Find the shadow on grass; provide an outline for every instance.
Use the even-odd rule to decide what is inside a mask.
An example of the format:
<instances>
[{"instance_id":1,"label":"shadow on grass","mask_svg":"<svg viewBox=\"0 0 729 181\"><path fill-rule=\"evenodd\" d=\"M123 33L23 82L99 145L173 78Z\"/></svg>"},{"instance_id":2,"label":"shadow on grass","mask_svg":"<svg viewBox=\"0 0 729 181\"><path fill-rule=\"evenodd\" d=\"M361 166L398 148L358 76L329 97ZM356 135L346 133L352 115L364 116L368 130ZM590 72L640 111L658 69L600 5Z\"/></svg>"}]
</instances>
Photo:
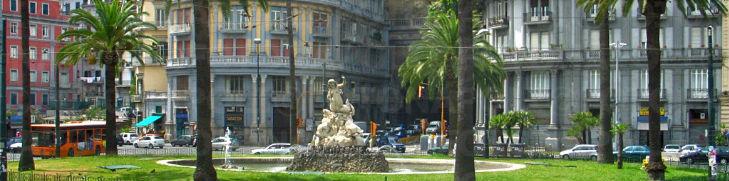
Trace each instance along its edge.
<instances>
[{"instance_id":1,"label":"shadow on grass","mask_svg":"<svg viewBox=\"0 0 729 181\"><path fill-rule=\"evenodd\" d=\"M145 169L137 169L139 170L134 170L119 172L115 173L119 176L114 179L125 180L163 180L167 181L172 180L192 180L192 174L193 172L185 170L167 170Z\"/></svg>"}]
</instances>

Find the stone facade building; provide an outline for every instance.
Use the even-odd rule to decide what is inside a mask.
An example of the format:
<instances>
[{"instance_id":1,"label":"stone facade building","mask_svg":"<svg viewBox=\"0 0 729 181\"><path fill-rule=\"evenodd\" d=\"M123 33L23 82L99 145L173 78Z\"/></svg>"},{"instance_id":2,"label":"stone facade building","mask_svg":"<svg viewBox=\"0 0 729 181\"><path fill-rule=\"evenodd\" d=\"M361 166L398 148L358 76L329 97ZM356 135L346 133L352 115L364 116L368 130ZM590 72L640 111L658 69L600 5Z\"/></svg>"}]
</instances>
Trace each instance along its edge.
<instances>
[{"instance_id":1,"label":"stone facade building","mask_svg":"<svg viewBox=\"0 0 729 181\"><path fill-rule=\"evenodd\" d=\"M321 109L325 107L325 80L347 76L348 87L343 95L358 109L354 121L384 120L388 104L386 92L390 75L387 53L388 33L385 29L383 1L370 0L364 1L332 0L298 0L293 2L293 17L287 16L285 2L279 1L269 1L270 10L265 12L253 2L250 8L251 17L246 17L241 6L234 4L229 18L225 19L217 1L211 2L210 19L210 42L213 109L213 136L223 136L226 127L230 128L233 134L244 145L260 145L276 142L288 142L290 100L288 78L288 47L295 47L296 61L296 90L302 95L298 98L299 116L304 121L299 130L302 144L308 142L321 116ZM167 116L168 127L175 134L191 134L196 120L196 95L194 54L195 46L191 0L174 3L170 12L167 29L168 35L169 58L166 67L168 79L166 113L176 116ZM286 18L293 18L294 42L288 42Z\"/></svg>"},{"instance_id":2,"label":"stone facade building","mask_svg":"<svg viewBox=\"0 0 729 181\"><path fill-rule=\"evenodd\" d=\"M523 139L529 145L560 149L575 143L574 138L567 136L566 130L572 126L569 116L575 112L590 111L595 115L599 114L599 39L598 27L594 20L595 12L585 12L577 6L575 0L562 1L550 0L491 0L487 2L483 20L490 35L491 42L502 54L508 74L504 88L504 94L490 99L484 96L479 102L479 115L476 120L483 125L489 116L515 110L523 110L535 113L538 123L530 128ZM669 1L667 12L661 19L660 44L662 48L661 77L661 129L664 144L705 144L707 140L703 133L707 126L707 86L708 34L707 27L714 26L713 40L722 40L721 16L711 15L707 18L702 17L699 12L690 10L686 17ZM617 51L611 48L611 102L617 102L617 122L629 123L631 127L625 138L626 145L647 145L647 71L645 18L635 10L625 15L619 11L614 11L609 17L611 42L626 43ZM716 85L721 85L722 72L719 63L715 63L714 67ZM722 44L714 43L715 52L714 59L720 59ZM599 132L594 127L591 142L596 144ZM617 70L618 83L616 84L616 59L618 63ZM717 86L720 93L722 88Z\"/></svg>"}]
</instances>

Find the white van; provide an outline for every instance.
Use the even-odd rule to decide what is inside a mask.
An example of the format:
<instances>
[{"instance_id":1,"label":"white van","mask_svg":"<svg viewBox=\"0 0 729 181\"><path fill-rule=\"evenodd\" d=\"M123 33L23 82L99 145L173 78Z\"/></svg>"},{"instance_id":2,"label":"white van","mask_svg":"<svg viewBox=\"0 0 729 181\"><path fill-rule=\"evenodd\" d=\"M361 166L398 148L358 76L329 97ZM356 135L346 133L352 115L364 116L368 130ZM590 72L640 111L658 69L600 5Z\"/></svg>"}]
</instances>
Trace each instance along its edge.
<instances>
[{"instance_id":1,"label":"white van","mask_svg":"<svg viewBox=\"0 0 729 181\"><path fill-rule=\"evenodd\" d=\"M127 144L130 145L135 141L139 138L138 137L137 133L122 133L120 134L123 140L123 144Z\"/></svg>"}]
</instances>

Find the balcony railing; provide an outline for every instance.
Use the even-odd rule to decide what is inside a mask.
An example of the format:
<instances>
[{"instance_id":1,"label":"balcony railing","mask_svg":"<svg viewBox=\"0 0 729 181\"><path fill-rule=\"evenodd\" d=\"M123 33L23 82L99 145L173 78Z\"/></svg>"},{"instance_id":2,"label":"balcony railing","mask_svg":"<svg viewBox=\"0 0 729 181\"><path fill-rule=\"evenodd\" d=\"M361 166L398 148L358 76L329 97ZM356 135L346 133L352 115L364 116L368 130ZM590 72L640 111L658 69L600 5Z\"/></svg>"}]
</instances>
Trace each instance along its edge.
<instances>
[{"instance_id":1,"label":"balcony railing","mask_svg":"<svg viewBox=\"0 0 729 181\"><path fill-rule=\"evenodd\" d=\"M638 98L641 99L648 99L649 97L649 93L648 89L638 89ZM661 99L665 99L665 89L661 89L659 94L659 98Z\"/></svg>"},{"instance_id":2,"label":"balcony railing","mask_svg":"<svg viewBox=\"0 0 729 181\"><path fill-rule=\"evenodd\" d=\"M165 91L147 91L143 94L145 95L145 99L166 99L167 97L167 92Z\"/></svg>"},{"instance_id":3,"label":"balcony railing","mask_svg":"<svg viewBox=\"0 0 729 181\"><path fill-rule=\"evenodd\" d=\"M392 29L397 30L418 29L420 29L424 24L426 19L424 18L415 18L413 19L394 19L386 20L386 22Z\"/></svg>"},{"instance_id":4,"label":"balcony railing","mask_svg":"<svg viewBox=\"0 0 729 181\"><path fill-rule=\"evenodd\" d=\"M244 90L231 90L227 91L222 95L221 96L224 101L246 101L247 95L248 97L248 92Z\"/></svg>"},{"instance_id":5,"label":"balcony railing","mask_svg":"<svg viewBox=\"0 0 729 181\"><path fill-rule=\"evenodd\" d=\"M527 96L526 98L529 99L546 99L550 98L550 89L534 89L530 90L526 90Z\"/></svg>"},{"instance_id":6,"label":"balcony railing","mask_svg":"<svg viewBox=\"0 0 729 181\"><path fill-rule=\"evenodd\" d=\"M703 15L700 10L696 10L690 11L689 16L688 14L687 18L692 19L702 19L706 17L707 18L713 18L720 17L721 14L720 13L718 8L712 7L714 8L710 8L710 10L705 10L704 12L706 16Z\"/></svg>"},{"instance_id":7,"label":"balcony railing","mask_svg":"<svg viewBox=\"0 0 729 181\"><path fill-rule=\"evenodd\" d=\"M325 26L315 26L312 28L313 30L312 34L315 36L322 37L326 37L330 36L327 30L327 27Z\"/></svg>"},{"instance_id":8,"label":"balcony railing","mask_svg":"<svg viewBox=\"0 0 729 181\"><path fill-rule=\"evenodd\" d=\"M703 89L703 88L701 89L688 89L687 91L689 100L690 99L707 99L708 97L708 89Z\"/></svg>"},{"instance_id":9,"label":"balcony railing","mask_svg":"<svg viewBox=\"0 0 729 181\"><path fill-rule=\"evenodd\" d=\"M282 102L290 100L289 91L272 91L272 96L271 94L272 101L277 102Z\"/></svg>"},{"instance_id":10,"label":"balcony railing","mask_svg":"<svg viewBox=\"0 0 729 181\"><path fill-rule=\"evenodd\" d=\"M597 61L600 57L600 50L594 50L585 49L581 50L561 50L557 49L539 50L517 50L509 49L509 51L502 51L501 54L503 59L508 62L515 61L561 61L570 62ZM682 61L691 60L704 61L708 58L709 54L708 48L663 48L661 51L661 55L662 61ZM640 48L630 49L624 48L620 50L619 57L619 61L624 62L647 61L646 49ZM714 49L713 56L717 59L722 56L721 47L715 47ZM615 54L614 50L611 50L610 57L610 61L615 61Z\"/></svg>"},{"instance_id":11,"label":"balcony railing","mask_svg":"<svg viewBox=\"0 0 729 181\"><path fill-rule=\"evenodd\" d=\"M533 12L523 13L524 21L525 24L546 24L551 22L551 18L552 12L550 11L543 12L541 11L536 11L538 12Z\"/></svg>"},{"instance_id":12,"label":"balcony railing","mask_svg":"<svg viewBox=\"0 0 729 181\"><path fill-rule=\"evenodd\" d=\"M186 99L189 98L190 95L188 90L173 90L172 93L173 98L182 98Z\"/></svg>"},{"instance_id":13,"label":"balcony railing","mask_svg":"<svg viewBox=\"0 0 729 181\"><path fill-rule=\"evenodd\" d=\"M509 26L509 18L508 16L505 16L501 17L494 17L486 19L487 20L486 23L487 28L495 28L493 29L505 28Z\"/></svg>"},{"instance_id":14,"label":"balcony railing","mask_svg":"<svg viewBox=\"0 0 729 181\"><path fill-rule=\"evenodd\" d=\"M82 82L90 84L101 83L103 83L103 77L81 77L78 79Z\"/></svg>"},{"instance_id":15,"label":"balcony railing","mask_svg":"<svg viewBox=\"0 0 729 181\"><path fill-rule=\"evenodd\" d=\"M587 89L586 92L586 97L589 99L597 99L601 98L601 94L600 93L601 89ZM615 89L611 89L610 96L612 98L614 98L615 94Z\"/></svg>"},{"instance_id":16,"label":"balcony railing","mask_svg":"<svg viewBox=\"0 0 729 181\"><path fill-rule=\"evenodd\" d=\"M182 33L190 33L191 27L192 26L188 23L184 23L186 24L179 24L171 25L168 29L169 33L173 34Z\"/></svg>"},{"instance_id":17,"label":"balcony railing","mask_svg":"<svg viewBox=\"0 0 729 181\"><path fill-rule=\"evenodd\" d=\"M502 53L503 58L507 61L522 60L536 60L555 59L555 60L560 58L562 52L558 50L521 50L519 51Z\"/></svg>"},{"instance_id":18,"label":"balcony railing","mask_svg":"<svg viewBox=\"0 0 729 181\"><path fill-rule=\"evenodd\" d=\"M248 28L246 23L233 23L227 22L229 23L224 23L219 26L219 30L222 32L233 33L246 33Z\"/></svg>"},{"instance_id":19,"label":"balcony railing","mask_svg":"<svg viewBox=\"0 0 729 181\"><path fill-rule=\"evenodd\" d=\"M324 69L325 65L327 70L332 71L345 71L355 73L379 75L385 76L389 74L389 71L387 67L380 65L368 65L364 63L345 63L340 60L315 58L299 56L296 59L297 68ZM261 56L249 55L247 56L212 56L210 60L211 67L233 67L240 66L247 67L251 66L272 67L288 67L289 58L281 56ZM187 57L183 58L171 58L167 63L167 68L190 67L194 67L195 63L191 58ZM261 62L257 65L257 60Z\"/></svg>"}]
</instances>

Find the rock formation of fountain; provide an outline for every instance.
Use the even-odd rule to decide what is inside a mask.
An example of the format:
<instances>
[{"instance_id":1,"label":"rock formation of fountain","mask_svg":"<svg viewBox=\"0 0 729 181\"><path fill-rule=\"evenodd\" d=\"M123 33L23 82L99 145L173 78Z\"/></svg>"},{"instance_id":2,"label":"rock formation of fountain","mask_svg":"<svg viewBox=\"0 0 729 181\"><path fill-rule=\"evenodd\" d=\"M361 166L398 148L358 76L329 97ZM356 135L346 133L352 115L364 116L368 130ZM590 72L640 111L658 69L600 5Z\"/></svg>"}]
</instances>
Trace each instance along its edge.
<instances>
[{"instance_id":1,"label":"rock formation of fountain","mask_svg":"<svg viewBox=\"0 0 729 181\"><path fill-rule=\"evenodd\" d=\"M342 76L343 82L338 84L335 80L331 79L328 82L328 91L327 98L329 102L329 109L324 109L321 123L318 127L310 145L311 149L296 153L292 163L286 169L290 171L312 171L335 172L385 172L389 171L389 166L384 156L381 152L370 152L366 149L364 140L361 136L364 131L354 123L352 117L355 113L355 109L348 101L344 102L341 96L342 90L346 84L346 79Z\"/></svg>"},{"instance_id":2,"label":"rock formation of fountain","mask_svg":"<svg viewBox=\"0 0 729 181\"><path fill-rule=\"evenodd\" d=\"M224 162L222 166L221 167L225 169L242 169L245 168L239 165L233 165L230 159L230 144L232 144L232 141L230 137L230 130L227 126L224 138L225 137L228 142L228 143L224 145L224 151L225 149L224 156Z\"/></svg>"}]
</instances>

